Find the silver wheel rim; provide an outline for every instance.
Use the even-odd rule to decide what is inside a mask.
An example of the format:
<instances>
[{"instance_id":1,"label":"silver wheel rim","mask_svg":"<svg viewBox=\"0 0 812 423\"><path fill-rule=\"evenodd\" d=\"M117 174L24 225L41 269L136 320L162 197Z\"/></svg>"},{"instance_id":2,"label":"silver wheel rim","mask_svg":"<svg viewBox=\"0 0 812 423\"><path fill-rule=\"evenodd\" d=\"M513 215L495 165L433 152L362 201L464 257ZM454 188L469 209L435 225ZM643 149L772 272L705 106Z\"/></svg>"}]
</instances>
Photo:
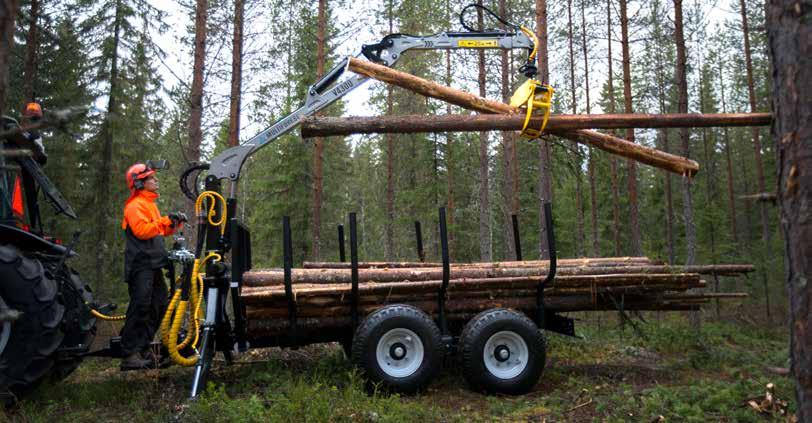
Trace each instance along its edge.
<instances>
[{"instance_id":1,"label":"silver wheel rim","mask_svg":"<svg viewBox=\"0 0 812 423\"><path fill-rule=\"evenodd\" d=\"M396 328L388 331L379 339L376 349L376 357L378 365L384 373L392 377L402 378L407 377L415 373L422 364L425 357L424 345L415 332L405 328Z\"/></svg>"},{"instance_id":2,"label":"silver wheel rim","mask_svg":"<svg viewBox=\"0 0 812 423\"><path fill-rule=\"evenodd\" d=\"M488 371L496 377L502 379L511 379L519 375L526 368L529 357L529 350L527 345L523 338L516 333L511 331L501 331L492 335L486 342L483 352L483 361Z\"/></svg>"}]
</instances>

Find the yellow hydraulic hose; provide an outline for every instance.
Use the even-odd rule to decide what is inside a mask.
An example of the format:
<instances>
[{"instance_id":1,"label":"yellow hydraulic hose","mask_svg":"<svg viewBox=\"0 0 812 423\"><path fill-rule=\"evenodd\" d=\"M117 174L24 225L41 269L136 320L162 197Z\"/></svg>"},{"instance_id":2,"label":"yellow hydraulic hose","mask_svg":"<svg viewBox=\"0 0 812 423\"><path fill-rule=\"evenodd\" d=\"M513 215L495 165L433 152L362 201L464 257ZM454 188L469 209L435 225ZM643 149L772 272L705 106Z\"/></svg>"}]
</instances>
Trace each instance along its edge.
<instances>
[{"instance_id":1,"label":"yellow hydraulic hose","mask_svg":"<svg viewBox=\"0 0 812 423\"><path fill-rule=\"evenodd\" d=\"M205 272L201 271L210 260L221 261L222 257L218 254L211 252L203 258L196 258L191 270L188 300L183 300L183 287L180 283L168 306L160 327L162 342L166 347L173 362L183 366L195 366L200 356L196 353L188 358L180 353L189 346L196 351L200 338L200 325L204 285L203 276ZM204 208L204 201L208 200L207 220L210 225L218 227L221 235L225 234L227 218L226 200L219 193L212 191L205 191L198 196L195 205L196 214L200 215ZM179 334L184 322L189 303L191 303L187 327L189 331L183 340L179 341ZM220 220L214 220L218 200L222 204Z\"/></svg>"},{"instance_id":2,"label":"yellow hydraulic hose","mask_svg":"<svg viewBox=\"0 0 812 423\"><path fill-rule=\"evenodd\" d=\"M203 191L198 197L195 203L195 208L196 214L200 214L203 208L203 200L210 200L208 214L208 223L214 226L218 226L222 236L225 232L227 219L226 212L226 201L222 195L214 191ZM214 200L219 200L222 205L222 214L220 220L214 221L213 219L216 209L217 202Z\"/></svg>"},{"instance_id":3,"label":"yellow hydraulic hose","mask_svg":"<svg viewBox=\"0 0 812 423\"><path fill-rule=\"evenodd\" d=\"M113 315L115 316L106 315L92 308L90 308L90 313L94 316L100 319L108 321L118 321L126 319L126 315ZM89 306L88 302L85 304Z\"/></svg>"}]
</instances>

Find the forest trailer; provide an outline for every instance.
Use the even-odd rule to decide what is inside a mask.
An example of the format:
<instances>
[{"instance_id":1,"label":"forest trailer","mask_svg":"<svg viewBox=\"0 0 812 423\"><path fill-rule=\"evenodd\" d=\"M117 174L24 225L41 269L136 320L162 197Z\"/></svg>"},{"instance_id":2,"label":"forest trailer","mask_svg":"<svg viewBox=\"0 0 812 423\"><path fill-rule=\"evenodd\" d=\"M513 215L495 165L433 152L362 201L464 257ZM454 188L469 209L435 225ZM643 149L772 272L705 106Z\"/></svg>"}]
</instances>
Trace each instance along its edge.
<instances>
[{"instance_id":1,"label":"forest trailer","mask_svg":"<svg viewBox=\"0 0 812 423\"><path fill-rule=\"evenodd\" d=\"M191 396L196 397L202 388L215 351L222 351L227 361L231 360L232 350L243 351L250 347L285 346L295 347L316 342L339 341L370 379L396 391L412 392L424 386L433 375L445 354L456 350L460 332L451 333L444 303L450 275L444 209L439 221L442 244L444 277L436 296L436 320L419 308L406 304L383 305L374 313L362 313L359 308L358 279L354 279L351 285L353 306L346 327L317 330L306 329L298 324L296 305L291 280L292 256L289 221L285 220L283 228L287 328L273 335L251 336L241 295L244 274L251 268L250 232L235 215L237 203L237 184L246 159L267 145L298 126L303 118L311 116L343 97L368 80L366 76L347 71L351 58L341 61L310 87L303 105L244 143L223 152L212 159L211 163L192 166L181 176L181 188L190 199L196 201L199 213L196 255L199 264L204 258L216 256L220 259L207 261L205 269L187 265L181 289L192 288L191 273L206 273L202 280L206 306L202 324ZM547 120L553 88L534 79L537 73L535 62L537 41L533 32L524 27L508 23L483 6L468 5L459 16L465 32L445 32L429 36L394 34L384 37L380 42L364 46L356 56L387 67L393 67L405 52L414 50L485 49L522 49L527 51L527 62L519 69L528 79L516 93L516 103L528 107L525 132L534 138L544 129L527 127L534 108ZM524 392L534 385L543 369L546 344L538 327L574 335L572 320L543 311L543 288L555 275L555 252L552 248L550 272L537 286L538 311L532 320L513 310L495 308L470 321L479 338L484 326L492 327L491 321L506 328L488 347L499 349L492 368L504 368L517 359L521 362L506 373L495 372L507 378L479 382L481 387L494 392L515 393ZM465 12L476 8L482 9L510 30L475 31L464 22ZM354 214L350 221L351 263L358 263ZM550 205L546 204L546 222L550 245L554 245ZM200 171L206 171L205 192L197 193L196 180ZM220 194L224 180L227 187L227 199ZM390 348L382 352L377 342L385 342ZM223 260L227 253L232 257L229 265ZM229 295L232 317L227 309ZM507 329L515 326L515 333Z\"/></svg>"}]
</instances>

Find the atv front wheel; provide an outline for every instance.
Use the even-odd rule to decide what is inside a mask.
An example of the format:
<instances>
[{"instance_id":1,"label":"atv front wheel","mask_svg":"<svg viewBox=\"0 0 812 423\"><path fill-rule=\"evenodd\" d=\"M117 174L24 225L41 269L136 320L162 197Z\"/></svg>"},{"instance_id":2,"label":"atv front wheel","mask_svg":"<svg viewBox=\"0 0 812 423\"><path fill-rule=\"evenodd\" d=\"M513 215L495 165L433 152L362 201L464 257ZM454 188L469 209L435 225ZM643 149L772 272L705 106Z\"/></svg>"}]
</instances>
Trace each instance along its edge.
<instances>
[{"instance_id":1,"label":"atv front wheel","mask_svg":"<svg viewBox=\"0 0 812 423\"><path fill-rule=\"evenodd\" d=\"M86 303L90 303L92 299L89 289L81 281L76 273L69 269L56 269L57 260L25 254L13 246L0 244L0 295L11 309L23 313L11 325L7 344L0 355L0 400L7 405L12 404L21 396L27 394L49 376L58 379L64 378L77 367L84 353L88 351L95 334L95 319L90 316Z\"/></svg>"}]
</instances>

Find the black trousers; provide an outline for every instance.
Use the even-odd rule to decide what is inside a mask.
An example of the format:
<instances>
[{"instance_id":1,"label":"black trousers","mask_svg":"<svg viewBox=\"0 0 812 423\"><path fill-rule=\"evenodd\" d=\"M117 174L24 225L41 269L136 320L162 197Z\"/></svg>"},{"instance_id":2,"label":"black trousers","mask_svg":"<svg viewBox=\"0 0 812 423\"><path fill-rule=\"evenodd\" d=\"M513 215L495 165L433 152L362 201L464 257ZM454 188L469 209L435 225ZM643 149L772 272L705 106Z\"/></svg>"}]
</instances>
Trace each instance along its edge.
<instances>
[{"instance_id":1,"label":"black trousers","mask_svg":"<svg viewBox=\"0 0 812 423\"><path fill-rule=\"evenodd\" d=\"M125 323L120 333L122 350L125 357L132 354L144 351L150 344L159 327L167 307L167 288L164 282L162 269L144 269L134 271L128 283L130 302L127 310Z\"/></svg>"}]
</instances>

